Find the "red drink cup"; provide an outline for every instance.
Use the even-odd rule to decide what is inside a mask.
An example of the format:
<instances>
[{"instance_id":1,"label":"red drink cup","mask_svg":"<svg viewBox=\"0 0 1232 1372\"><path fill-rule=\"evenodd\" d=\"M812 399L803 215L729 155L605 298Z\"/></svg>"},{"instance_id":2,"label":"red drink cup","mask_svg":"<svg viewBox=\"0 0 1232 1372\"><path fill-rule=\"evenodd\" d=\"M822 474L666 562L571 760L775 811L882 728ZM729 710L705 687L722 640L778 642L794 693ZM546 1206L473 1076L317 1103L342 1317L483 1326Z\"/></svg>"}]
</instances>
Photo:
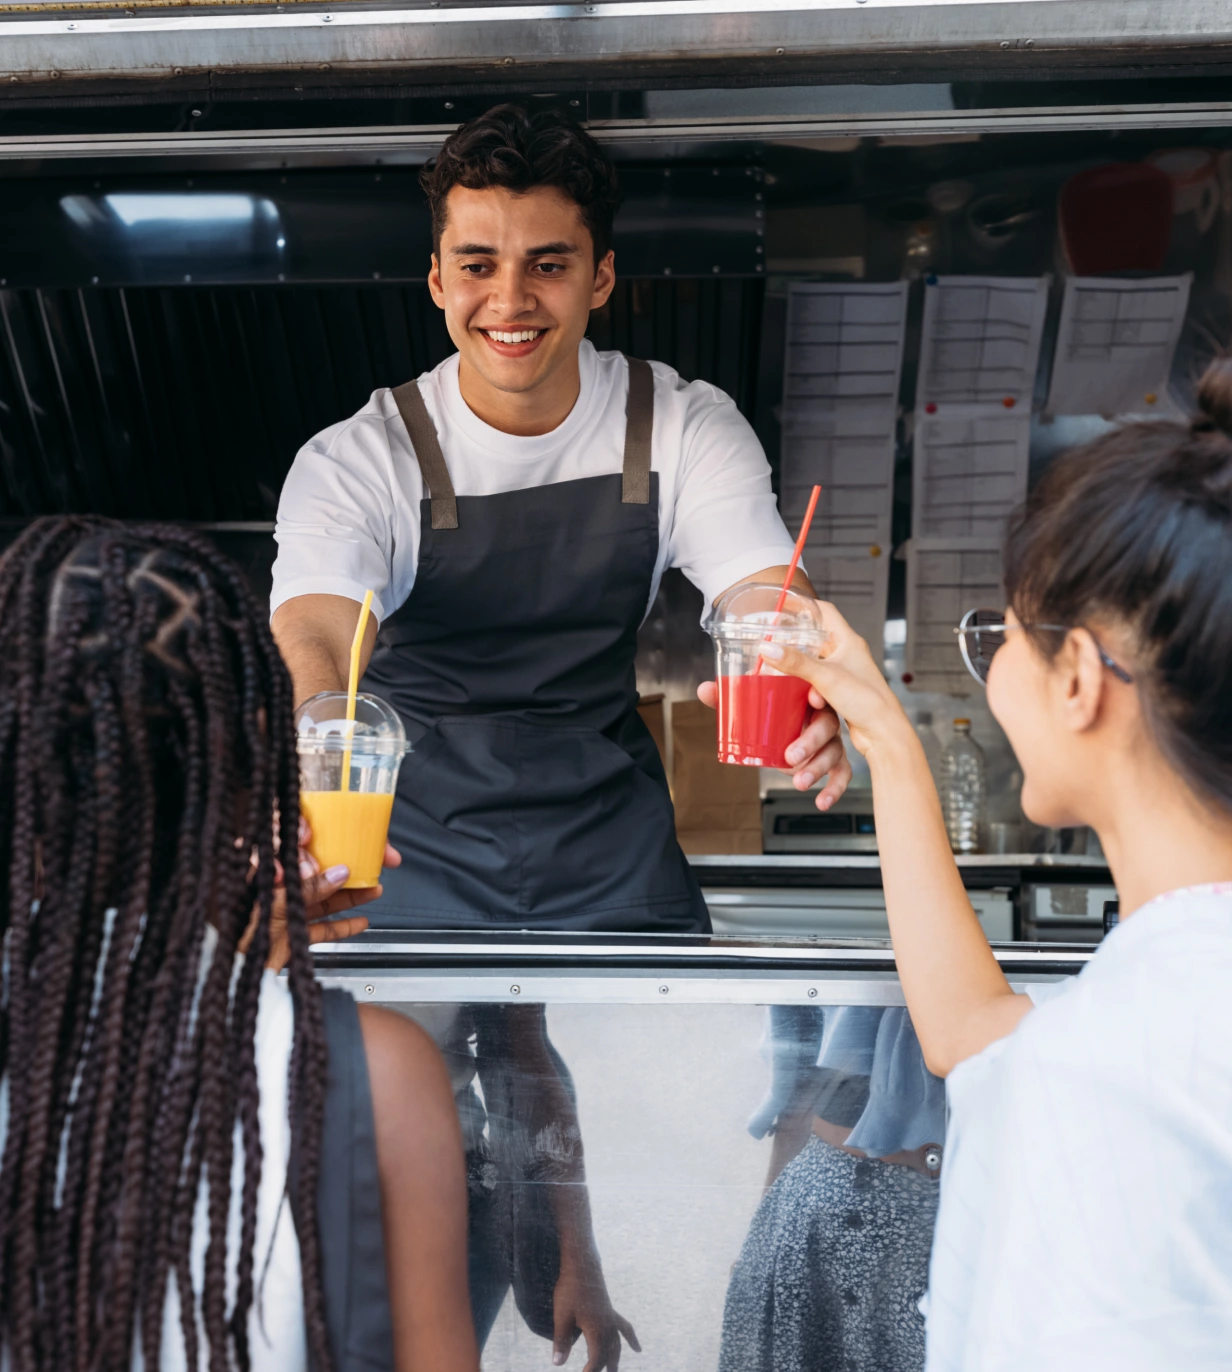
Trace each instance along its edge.
<instances>
[{"instance_id":1,"label":"red drink cup","mask_svg":"<svg viewBox=\"0 0 1232 1372\"><path fill-rule=\"evenodd\" d=\"M706 626L715 642L718 697L718 758L723 763L788 769L785 750L799 737L810 713L808 682L781 673L759 656L759 649L767 640L796 648L815 657L826 637L817 601L790 590L781 611L774 613L781 586L747 582L724 595Z\"/></svg>"}]
</instances>

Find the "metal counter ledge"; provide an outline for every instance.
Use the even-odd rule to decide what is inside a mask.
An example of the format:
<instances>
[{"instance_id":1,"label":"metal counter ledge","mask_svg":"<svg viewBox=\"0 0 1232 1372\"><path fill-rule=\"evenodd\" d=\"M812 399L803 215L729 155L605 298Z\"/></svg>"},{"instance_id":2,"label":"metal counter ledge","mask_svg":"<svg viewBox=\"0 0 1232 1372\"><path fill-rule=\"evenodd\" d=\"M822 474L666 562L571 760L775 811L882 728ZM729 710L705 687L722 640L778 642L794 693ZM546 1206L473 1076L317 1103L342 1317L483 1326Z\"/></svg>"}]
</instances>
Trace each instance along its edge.
<instances>
[{"instance_id":1,"label":"metal counter ledge","mask_svg":"<svg viewBox=\"0 0 1232 1372\"><path fill-rule=\"evenodd\" d=\"M378 1003L477 1002L538 1003L903 1005L889 942L878 939L845 940L816 937L720 937L630 934L396 931L376 929L341 944L320 945L314 952L320 981L349 990L358 1000ZM1015 987L1075 974L1092 957L1092 948L1078 945L998 944L994 952Z\"/></svg>"}]
</instances>

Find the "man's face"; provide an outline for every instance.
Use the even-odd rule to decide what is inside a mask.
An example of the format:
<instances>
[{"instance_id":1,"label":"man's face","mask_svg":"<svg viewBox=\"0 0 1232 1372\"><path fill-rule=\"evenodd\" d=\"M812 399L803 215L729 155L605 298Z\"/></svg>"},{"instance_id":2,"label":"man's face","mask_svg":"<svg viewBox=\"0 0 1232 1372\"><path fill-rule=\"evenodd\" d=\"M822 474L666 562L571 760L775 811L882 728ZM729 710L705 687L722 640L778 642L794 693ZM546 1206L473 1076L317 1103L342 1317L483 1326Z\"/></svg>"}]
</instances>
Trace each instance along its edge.
<instances>
[{"instance_id":1,"label":"man's face","mask_svg":"<svg viewBox=\"0 0 1232 1372\"><path fill-rule=\"evenodd\" d=\"M462 363L495 389L512 394L534 390L564 365L575 365L578 345L584 336L590 312L606 303L614 284L613 254L609 251L595 269L592 238L575 203L555 187L537 187L520 196L502 188L477 190L454 186L447 197L447 220L428 281L434 302L445 311L448 332L460 352Z\"/></svg>"}]
</instances>

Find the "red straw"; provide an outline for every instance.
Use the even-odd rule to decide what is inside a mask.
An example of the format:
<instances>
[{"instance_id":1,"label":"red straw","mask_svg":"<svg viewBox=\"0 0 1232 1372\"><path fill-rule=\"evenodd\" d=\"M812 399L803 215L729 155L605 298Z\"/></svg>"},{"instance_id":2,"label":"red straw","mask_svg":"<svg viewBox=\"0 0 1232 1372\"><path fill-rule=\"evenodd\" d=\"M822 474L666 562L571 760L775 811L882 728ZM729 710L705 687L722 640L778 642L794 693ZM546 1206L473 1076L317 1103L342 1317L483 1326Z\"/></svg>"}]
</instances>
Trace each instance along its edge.
<instances>
[{"instance_id":1,"label":"red straw","mask_svg":"<svg viewBox=\"0 0 1232 1372\"><path fill-rule=\"evenodd\" d=\"M798 566L821 492L822 488L820 484L813 486L810 498L785 579L773 612L776 621L784 606L788 592ZM751 675L759 674L762 666L763 659L759 657ZM772 636L767 634L764 641L769 642Z\"/></svg>"}]
</instances>

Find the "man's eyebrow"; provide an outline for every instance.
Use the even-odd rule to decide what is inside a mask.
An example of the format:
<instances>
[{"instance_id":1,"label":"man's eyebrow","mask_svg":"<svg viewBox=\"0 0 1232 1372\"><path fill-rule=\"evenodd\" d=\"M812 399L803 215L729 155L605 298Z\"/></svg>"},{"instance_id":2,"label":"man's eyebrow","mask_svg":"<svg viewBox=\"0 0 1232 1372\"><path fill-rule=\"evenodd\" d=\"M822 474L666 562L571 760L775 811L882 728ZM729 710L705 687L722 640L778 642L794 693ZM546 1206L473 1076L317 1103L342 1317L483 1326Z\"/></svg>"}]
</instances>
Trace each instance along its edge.
<instances>
[{"instance_id":1,"label":"man's eyebrow","mask_svg":"<svg viewBox=\"0 0 1232 1372\"><path fill-rule=\"evenodd\" d=\"M554 255L577 255L580 250L577 244L561 241L557 241L543 245L532 247L527 251L526 256L531 257Z\"/></svg>"},{"instance_id":2,"label":"man's eyebrow","mask_svg":"<svg viewBox=\"0 0 1232 1372\"><path fill-rule=\"evenodd\" d=\"M450 251L450 255L498 255L498 251L495 247L474 243L465 243L453 247Z\"/></svg>"}]
</instances>

